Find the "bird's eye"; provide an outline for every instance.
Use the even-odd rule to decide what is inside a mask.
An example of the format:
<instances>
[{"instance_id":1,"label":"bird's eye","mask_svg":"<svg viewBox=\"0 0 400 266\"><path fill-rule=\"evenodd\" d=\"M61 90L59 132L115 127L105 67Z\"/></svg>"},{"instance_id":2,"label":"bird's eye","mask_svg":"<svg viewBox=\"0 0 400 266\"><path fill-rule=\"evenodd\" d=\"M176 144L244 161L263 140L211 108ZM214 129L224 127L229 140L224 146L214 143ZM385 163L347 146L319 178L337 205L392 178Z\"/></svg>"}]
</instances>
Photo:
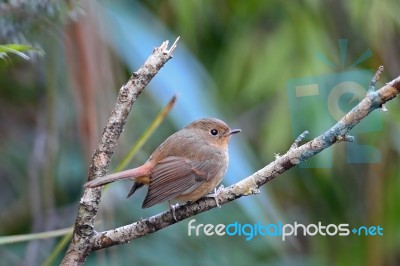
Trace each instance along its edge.
<instances>
[{"instance_id":1,"label":"bird's eye","mask_svg":"<svg viewBox=\"0 0 400 266\"><path fill-rule=\"evenodd\" d=\"M216 135L218 134L218 130L216 129L212 129L211 128L210 133L215 136Z\"/></svg>"}]
</instances>

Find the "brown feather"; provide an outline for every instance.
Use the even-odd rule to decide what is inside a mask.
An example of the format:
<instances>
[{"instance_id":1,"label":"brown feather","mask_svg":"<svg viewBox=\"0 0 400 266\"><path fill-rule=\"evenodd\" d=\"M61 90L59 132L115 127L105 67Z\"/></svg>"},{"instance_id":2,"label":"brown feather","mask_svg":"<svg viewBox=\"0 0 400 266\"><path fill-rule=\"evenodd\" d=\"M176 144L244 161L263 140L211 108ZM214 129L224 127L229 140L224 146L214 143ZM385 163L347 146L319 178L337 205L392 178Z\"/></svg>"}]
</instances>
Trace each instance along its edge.
<instances>
[{"instance_id":1,"label":"brown feather","mask_svg":"<svg viewBox=\"0 0 400 266\"><path fill-rule=\"evenodd\" d=\"M189 193L193 191L209 180L212 177L216 175L218 171L220 171L221 167L215 167L215 164L219 164L220 162L212 160L206 160L198 162L174 156L170 156L160 161L153 169L151 175L151 179L147 195L143 203L143 208L147 208L164 201L175 198L180 195Z\"/></svg>"},{"instance_id":2,"label":"brown feather","mask_svg":"<svg viewBox=\"0 0 400 266\"><path fill-rule=\"evenodd\" d=\"M137 182L145 184L149 184L150 182L149 173L150 175L150 169L152 165L149 161L143 165L139 167L112 174L97 178L93 180L86 182L84 185L85 188L88 187L92 188L100 186L123 179L136 179Z\"/></svg>"}]
</instances>

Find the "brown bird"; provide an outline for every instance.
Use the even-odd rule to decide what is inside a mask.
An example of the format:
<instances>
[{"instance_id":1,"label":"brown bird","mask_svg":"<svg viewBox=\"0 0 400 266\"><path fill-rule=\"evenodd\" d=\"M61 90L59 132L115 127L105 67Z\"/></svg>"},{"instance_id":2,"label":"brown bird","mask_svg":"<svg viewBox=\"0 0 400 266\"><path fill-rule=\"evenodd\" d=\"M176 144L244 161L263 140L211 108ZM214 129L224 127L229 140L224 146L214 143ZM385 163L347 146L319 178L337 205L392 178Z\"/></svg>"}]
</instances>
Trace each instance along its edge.
<instances>
[{"instance_id":1,"label":"brown bird","mask_svg":"<svg viewBox=\"0 0 400 266\"><path fill-rule=\"evenodd\" d=\"M128 195L129 198L136 190L144 185L149 185L148 191L143 203L142 208L147 208L164 201L173 199L181 201L195 201L215 189L222 180L226 172L229 161L228 150L228 143L231 135L236 134L242 130L236 129L231 130L227 124L220 120L213 118L204 118L193 122L169 137L157 148L146 162L142 166L92 180L86 183L84 187L91 188L107 184L122 179L131 179L135 181L134 185Z\"/></svg>"}]
</instances>

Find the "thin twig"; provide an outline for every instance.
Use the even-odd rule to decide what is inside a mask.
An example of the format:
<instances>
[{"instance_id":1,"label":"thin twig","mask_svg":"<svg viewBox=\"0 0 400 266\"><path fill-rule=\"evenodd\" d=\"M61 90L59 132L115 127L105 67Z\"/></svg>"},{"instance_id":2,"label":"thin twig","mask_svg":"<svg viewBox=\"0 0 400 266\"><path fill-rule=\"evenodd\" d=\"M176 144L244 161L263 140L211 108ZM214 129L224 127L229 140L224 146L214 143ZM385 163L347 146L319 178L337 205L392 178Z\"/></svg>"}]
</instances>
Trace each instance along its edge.
<instances>
[{"instance_id":1,"label":"thin twig","mask_svg":"<svg viewBox=\"0 0 400 266\"><path fill-rule=\"evenodd\" d=\"M368 92L372 92L375 91L377 81L379 80L384 70L384 67L382 66L380 66L376 72L372 80L371 81ZM386 113L388 111L384 104L381 104L380 109L381 110Z\"/></svg>"},{"instance_id":2,"label":"thin twig","mask_svg":"<svg viewBox=\"0 0 400 266\"><path fill-rule=\"evenodd\" d=\"M376 84L377 82L380 78L384 70L384 66L380 66L376 72L373 78L370 83L369 90L369 92L375 91Z\"/></svg>"}]
</instances>

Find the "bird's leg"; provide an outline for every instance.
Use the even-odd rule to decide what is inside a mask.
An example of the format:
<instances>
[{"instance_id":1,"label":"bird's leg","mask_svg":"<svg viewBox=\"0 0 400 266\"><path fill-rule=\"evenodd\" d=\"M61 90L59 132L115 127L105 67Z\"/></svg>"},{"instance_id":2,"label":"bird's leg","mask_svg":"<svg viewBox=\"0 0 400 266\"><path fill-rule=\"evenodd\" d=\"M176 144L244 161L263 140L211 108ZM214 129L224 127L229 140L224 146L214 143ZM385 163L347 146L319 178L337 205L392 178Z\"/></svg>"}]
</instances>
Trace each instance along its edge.
<instances>
[{"instance_id":1,"label":"bird's leg","mask_svg":"<svg viewBox=\"0 0 400 266\"><path fill-rule=\"evenodd\" d=\"M178 221L176 217L175 211L175 207L176 209L179 205L179 203L174 204L176 205L172 204L171 203L169 199L168 201L170 208L171 211L174 219L177 223Z\"/></svg>"},{"instance_id":2,"label":"bird's leg","mask_svg":"<svg viewBox=\"0 0 400 266\"><path fill-rule=\"evenodd\" d=\"M215 201L218 208L221 208L217 199L217 197L224 187L222 184L218 189L216 188L214 189L214 193L211 193L204 196L206 197L210 197L214 198Z\"/></svg>"}]
</instances>

